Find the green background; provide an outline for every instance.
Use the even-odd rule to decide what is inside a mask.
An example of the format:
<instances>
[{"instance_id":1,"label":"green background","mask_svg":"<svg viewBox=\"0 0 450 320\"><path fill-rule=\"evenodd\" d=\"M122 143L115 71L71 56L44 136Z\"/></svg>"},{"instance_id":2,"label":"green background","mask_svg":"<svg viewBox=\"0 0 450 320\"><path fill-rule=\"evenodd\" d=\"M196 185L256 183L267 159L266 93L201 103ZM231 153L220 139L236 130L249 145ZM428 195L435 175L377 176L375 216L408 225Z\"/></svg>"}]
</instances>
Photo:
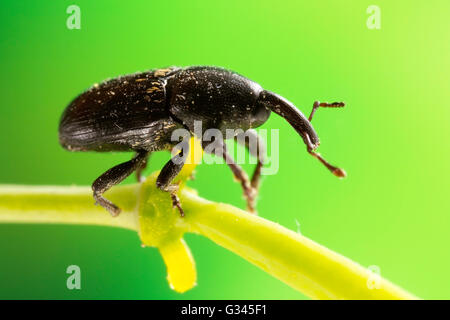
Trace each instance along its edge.
<instances>
[{"instance_id":1,"label":"green background","mask_svg":"<svg viewBox=\"0 0 450 320\"><path fill-rule=\"evenodd\" d=\"M280 168L278 174L264 177L258 207L260 215L295 230L299 221L302 234L366 266L378 265L382 275L422 298L450 298L449 166L450 158L449 142L449 1L439 1L85 1L2 1L0 13L0 60L1 66L0 135L2 150L0 161L0 184L88 185L105 170L130 158L130 154L69 153L59 146L57 132L60 114L71 99L95 82L118 75L173 65L218 65L234 70L258 82L265 88L283 95L308 114L314 100L330 101L343 100L348 104L344 110L319 110L313 122L322 142L320 152L332 162L345 168L349 176L344 180L337 180L306 152L302 140L283 119L273 114L263 128L280 128ZM193 235L186 237L196 260L199 274L198 287L181 296L168 287L164 264L156 249L141 248L137 235L130 231L101 227L29 225L0 225L0 298L76 298L199 299L301 299L306 297L205 238ZM201 165L197 171L197 179L190 183L203 197L244 207L240 188L225 165ZM66 290L66 267L72 264L80 265L82 273L82 290ZM68 30L66 7L76 3L81 9L81 30ZM381 30L368 30L366 8L373 3L381 8ZM148 172L160 169L169 156L163 153L153 156Z\"/></svg>"}]
</instances>

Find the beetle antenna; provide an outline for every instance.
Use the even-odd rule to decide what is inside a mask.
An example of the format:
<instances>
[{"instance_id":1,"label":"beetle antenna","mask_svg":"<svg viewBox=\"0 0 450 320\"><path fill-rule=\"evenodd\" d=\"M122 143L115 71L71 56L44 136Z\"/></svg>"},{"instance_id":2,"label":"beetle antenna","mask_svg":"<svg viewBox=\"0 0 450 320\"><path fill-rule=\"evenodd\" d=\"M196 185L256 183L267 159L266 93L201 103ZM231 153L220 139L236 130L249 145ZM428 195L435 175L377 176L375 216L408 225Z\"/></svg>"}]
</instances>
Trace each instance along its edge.
<instances>
[{"instance_id":1,"label":"beetle antenna","mask_svg":"<svg viewBox=\"0 0 450 320\"><path fill-rule=\"evenodd\" d=\"M332 108L340 108L345 106L345 103L343 102L335 102L331 103L315 101L313 105L313 108L309 117L308 116L308 121L310 121L311 122L314 115L316 111L319 107Z\"/></svg>"},{"instance_id":2,"label":"beetle antenna","mask_svg":"<svg viewBox=\"0 0 450 320\"><path fill-rule=\"evenodd\" d=\"M337 177L342 178L346 176L346 174L344 170L334 166L327 162L319 153L315 152L320 142L316 132L307 118L290 102L284 98L274 93L264 90L260 95L259 102L266 107L279 115L289 122L294 129L299 133L307 147L307 152L320 161L325 167ZM326 107L326 105L317 102L317 107L313 107L313 111L309 118L311 118L317 108L321 106ZM344 104L339 102L338 103L328 104L331 107L340 107Z\"/></svg>"},{"instance_id":3,"label":"beetle antenna","mask_svg":"<svg viewBox=\"0 0 450 320\"><path fill-rule=\"evenodd\" d=\"M309 154L310 154L317 159L334 175L339 178L343 178L346 177L346 171L342 169L334 166L327 162L319 153L315 152L311 145L307 143L307 149ZM309 136L307 139L309 140Z\"/></svg>"}]
</instances>

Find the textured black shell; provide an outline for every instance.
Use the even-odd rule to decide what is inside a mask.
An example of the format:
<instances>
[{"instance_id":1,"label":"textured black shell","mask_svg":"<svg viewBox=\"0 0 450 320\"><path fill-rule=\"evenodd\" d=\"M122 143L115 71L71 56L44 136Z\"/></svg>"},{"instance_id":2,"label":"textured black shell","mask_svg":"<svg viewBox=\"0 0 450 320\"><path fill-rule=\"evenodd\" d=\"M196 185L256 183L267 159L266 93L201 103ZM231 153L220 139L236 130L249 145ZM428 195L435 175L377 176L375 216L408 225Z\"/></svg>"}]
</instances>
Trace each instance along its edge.
<instances>
[{"instance_id":1,"label":"textured black shell","mask_svg":"<svg viewBox=\"0 0 450 320\"><path fill-rule=\"evenodd\" d=\"M159 69L115 78L93 86L73 100L62 115L59 128L59 137L61 145L68 150L81 151L109 151L146 150L152 151L170 148L170 135L173 130L182 126L172 119L166 107L166 85L167 79L174 75L179 68L173 67L165 69Z\"/></svg>"},{"instance_id":2,"label":"textured black shell","mask_svg":"<svg viewBox=\"0 0 450 320\"><path fill-rule=\"evenodd\" d=\"M259 105L257 101L260 94L263 90L259 84L239 74L229 70L217 67L194 66L180 70L168 80L167 87L170 92L168 96L169 101L168 106L172 115L193 131L194 127L194 121L202 121L203 129L214 128L222 130L239 128L245 130L259 126L266 121L270 114L270 110Z\"/></svg>"}]
</instances>

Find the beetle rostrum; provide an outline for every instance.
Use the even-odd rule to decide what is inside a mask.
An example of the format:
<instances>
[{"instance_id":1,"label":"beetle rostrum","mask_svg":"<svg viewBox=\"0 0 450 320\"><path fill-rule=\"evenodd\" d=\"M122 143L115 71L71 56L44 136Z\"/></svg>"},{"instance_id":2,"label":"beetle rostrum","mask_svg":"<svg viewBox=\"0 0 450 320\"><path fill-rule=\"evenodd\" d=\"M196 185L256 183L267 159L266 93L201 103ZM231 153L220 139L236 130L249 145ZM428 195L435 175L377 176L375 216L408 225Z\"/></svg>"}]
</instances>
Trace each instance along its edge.
<instances>
[{"instance_id":1,"label":"beetle rostrum","mask_svg":"<svg viewBox=\"0 0 450 320\"><path fill-rule=\"evenodd\" d=\"M300 135L307 147L307 151L316 158L338 177L345 177L344 171L328 163L315 151L319 145L319 139L311 123L312 117L318 107L344 107L343 102L327 103L315 102L308 120L292 103L280 96L264 89L258 84L234 72L222 68L207 66L195 66L182 68L174 67L154 70L118 77L93 86L73 100L62 114L59 127L59 141L64 148L71 151L94 151L99 152L122 151L135 151L135 157L108 170L95 180L92 186L94 200L116 217L120 212L120 208L103 197L103 193L135 172L139 181L151 152L163 150L170 150L178 143L171 140L171 133L176 129L185 128L194 136L194 122L201 121L202 130L214 128L224 131L228 129L241 129L245 131L262 125L273 111L284 118ZM223 157L242 187L249 211L254 212L257 193L263 160L259 158L251 179L227 152L224 141L219 141ZM164 166L157 179L157 187L171 195L173 205L184 215L177 193L178 185L171 183L185 164L172 158ZM250 134L255 135L255 131L249 130ZM207 142L201 146L205 149Z\"/></svg>"}]
</instances>

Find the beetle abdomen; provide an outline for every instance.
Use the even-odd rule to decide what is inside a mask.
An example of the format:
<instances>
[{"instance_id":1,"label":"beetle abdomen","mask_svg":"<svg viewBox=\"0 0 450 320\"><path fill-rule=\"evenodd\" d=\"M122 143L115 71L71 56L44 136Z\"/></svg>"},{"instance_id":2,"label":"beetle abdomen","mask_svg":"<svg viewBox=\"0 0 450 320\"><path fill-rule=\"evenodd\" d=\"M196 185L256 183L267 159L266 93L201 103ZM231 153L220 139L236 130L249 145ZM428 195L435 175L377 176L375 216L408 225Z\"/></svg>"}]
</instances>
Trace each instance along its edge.
<instances>
[{"instance_id":1,"label":"beetle abdomen","mask_svg":"<svg viewBox=\"0 0 450 320\"><path fill-rule=\"evenodd\" d=\"M166 137L161 132L168 132L179 126L171 118L166 108L165 79L178 69L170 68L162 69L120 77L95 85L75 99L67 108L63 114L60 122L59 135L61 144L68 150L118 151L134 149L158 149Z\"/></svg>"}]
</instances>

